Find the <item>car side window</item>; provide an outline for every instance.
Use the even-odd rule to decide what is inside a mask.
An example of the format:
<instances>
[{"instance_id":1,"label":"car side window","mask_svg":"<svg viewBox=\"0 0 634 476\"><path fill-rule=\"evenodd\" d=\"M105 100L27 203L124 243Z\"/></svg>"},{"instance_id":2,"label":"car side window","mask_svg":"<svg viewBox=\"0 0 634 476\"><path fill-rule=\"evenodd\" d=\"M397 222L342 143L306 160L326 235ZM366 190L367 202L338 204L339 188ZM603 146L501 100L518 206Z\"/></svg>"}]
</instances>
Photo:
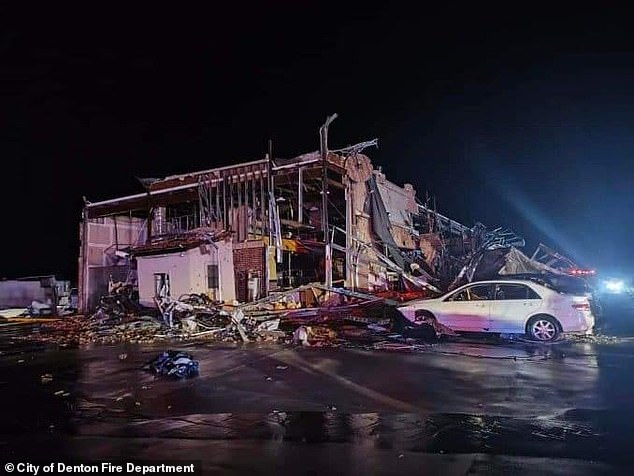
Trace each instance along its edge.
<instances>
[{"instance_id":1,"label":"car side window","mask_svg":"<svg viewBox=\"0 0 634 476\"><path fill-rule=\"evenodd\" d=\"M471 301L482 300L491 300L491 286L487 284L488 285L475 285L468 288L467 289Z\"/></svg>"},{"instance_id":2,"label":"car side window","mask_svg":"<svg viewBox=\"0 0 634 476\"><path fill-rule=\"evenodd\" d=\"M489 300L491 299L490 295L491 285L475 285L466 288L453 295L449 299L449 301L470 301Z\"/></svg>"},{"instance_id":3,"label":"car side window","mask_svg":"<svg viewBox=\"0 0 634 476\"><path fill-rule=\"evenodd\" d=\"M517 300L536 299L540 299L540 296L531 288L522 284L496 284L495 300Z\"/></svg>"},{"instance_id":4,"label":"car side window","mask_svg":"<svg viewBox=\"0 0 634 476\"><path fill-rule=\"evenodd\" d=\"M467 289L463 289L463 290L452 295L448 300L449 301L467 301L468 299Z\"/></svg>"}]
</instances>

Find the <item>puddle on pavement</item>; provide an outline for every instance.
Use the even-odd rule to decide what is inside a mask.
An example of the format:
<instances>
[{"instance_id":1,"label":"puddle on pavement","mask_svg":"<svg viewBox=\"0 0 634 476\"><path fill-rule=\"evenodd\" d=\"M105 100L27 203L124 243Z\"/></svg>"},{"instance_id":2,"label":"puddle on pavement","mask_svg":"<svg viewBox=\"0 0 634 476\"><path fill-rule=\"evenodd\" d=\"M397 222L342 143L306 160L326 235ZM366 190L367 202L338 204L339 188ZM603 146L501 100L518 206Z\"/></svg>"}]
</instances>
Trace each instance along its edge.
<instances>
[{"instance_id":1,"label":"puddle on pavement","mask_svg":"<svg viewBox=\"0 0 634 476\"><path fill-rule=\"evenodd\" d=\"M379 449L435 453L482 453L632 462L634 458L627 450L630 439L601 430L601 421L618 421L618 415L599 411L575 410L554 418L523 419L460 414L440 414L424 415L405 413L382 413L296 412L198 414L143 421L75 421L77 434L83 436L117 438L171 438L189 440L264 440L281 443L288 442L309 444L344 443ZM627 432L633 432L630 423Z\"/></svg>"},{"instance_id":2,"label":"puddle on pavement","mask_svg":"<svg viewBox=\"0 0 634 476\"><path fill-rule=\"evenodd\" d=\"M440 413L425 415L406 413L343 413L334 409L325 412L203 413L156 416L148 418L137 412L134 398L108 396L110 391L122 396L122 388L142 388L147 382L139 380L138 373L125 370L128 361L133 360L133 352L123 361L117 359L123 347L97 347L79 357L78 351L56 350L40 345L14 345L5 340L0 344L1 388L7 392L18 386L22 395L30 395L35 405L15 400L16 410L4 412L0 445L11 445L11 436L45 433L55 437L152 438L171 438L189 440L248 440L313 444L340 443L398 450L438 453L479 453L562 457L611 461L634 461L629 450L631 437L634 433L634 419L619 410L573 410L554 417L520 418L451 413ZM454 338L434 344L420 342L417 350L422 352L456 354L466 357L501 359L580 359L585 366L596 366L596 359L592 359L599 344L613 344L616 340L603 336L590 336L549 344L488 338ZM78 383L80 372L89 376L91 383L104 385L104 400L89 400L96 395L85 395ZM113 366L123 366L114 379L120 384L115 388L102 377ZM156 348L133 346L143 359L156 355ZM49 372L55 377L50 383L43 384L39 377ZM25 372L17 362L28 359L30 370ZM61 390L71 397L54 394ZM16 329L17 335L30 329Z\"/></svg>"}]
</instances>

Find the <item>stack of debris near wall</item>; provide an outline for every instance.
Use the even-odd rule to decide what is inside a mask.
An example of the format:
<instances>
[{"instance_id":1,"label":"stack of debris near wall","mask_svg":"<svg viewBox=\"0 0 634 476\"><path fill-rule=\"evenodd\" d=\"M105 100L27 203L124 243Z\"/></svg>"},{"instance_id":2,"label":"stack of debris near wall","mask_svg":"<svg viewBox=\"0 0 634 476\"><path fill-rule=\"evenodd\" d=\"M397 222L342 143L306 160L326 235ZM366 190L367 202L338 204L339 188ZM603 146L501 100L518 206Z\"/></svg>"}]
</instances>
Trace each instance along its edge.
<instances>
[{"instance_id":1,"label":"stack of debris near wall","mask_svg":"<svg viewBox=\"0 0 634 476\"><path fill-rule=\"evenodd\" d=\"M299 343L305 345L335 345L351 339L373 341L393 328L394 320L391 311L395 302L384 298L313 283L287 291L273 294L256 302L230 305L211 301L207 296L192 294L177 300L166 297L157 302L160 313L152 313L121 298L124 288L118 287L109 295L102 298L102 304L94 314L87 318L67 318L43 326L40 332L27 337L29 339L66 345L92 343L111 344L123 342L138 343L150 343L169 340L241 342L258 342Z\"/></svg>"}]
</instances>

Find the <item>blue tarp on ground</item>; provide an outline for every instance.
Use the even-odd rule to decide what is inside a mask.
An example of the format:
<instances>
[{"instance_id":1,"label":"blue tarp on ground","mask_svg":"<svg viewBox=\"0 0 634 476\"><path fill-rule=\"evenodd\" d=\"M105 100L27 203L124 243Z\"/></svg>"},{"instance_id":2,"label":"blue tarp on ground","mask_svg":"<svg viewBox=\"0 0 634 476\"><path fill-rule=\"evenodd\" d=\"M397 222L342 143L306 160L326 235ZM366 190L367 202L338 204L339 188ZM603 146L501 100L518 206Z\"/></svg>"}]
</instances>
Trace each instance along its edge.
<instances>
[{"instance_id":1,"label":"blue tarp on ground","mask_svg":"<svg viewBox=\"0 0 634 476\"><path fill-rule=\"evenodd\" d=\"M188 378L198 375L199 369L199 362L193 359L190 354L183 352L170 350L162 353L155 359L146 365L145 369L158 375L179 378Z\"/></svg>"}]
</instances>

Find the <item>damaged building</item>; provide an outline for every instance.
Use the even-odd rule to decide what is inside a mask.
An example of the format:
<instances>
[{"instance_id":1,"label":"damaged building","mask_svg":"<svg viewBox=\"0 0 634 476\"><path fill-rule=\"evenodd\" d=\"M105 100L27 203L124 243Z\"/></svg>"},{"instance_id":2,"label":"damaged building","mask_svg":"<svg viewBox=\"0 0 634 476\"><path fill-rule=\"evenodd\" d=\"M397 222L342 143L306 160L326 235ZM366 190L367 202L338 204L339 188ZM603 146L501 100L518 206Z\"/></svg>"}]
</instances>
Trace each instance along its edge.
<instances>
[{"instance_id":1,"label":"damaged building","mask_svg":"<svg viewBox=\"0 0 634 476\"><path fill-rule=\"evenodd\" d=\"M143 305L152 306L159 297L203 294L215 301L254 301L271 293L314 282L370 293L415 290L436 291L447 287L477 247L477 231L448 218L422 203L412 184L396 185L376 166L363 151L377 142L372 141L340 150L311 152L291 159L274 158L270 152L264 159L142 182L145 189L142 193L93 203L86 201L80 226L79 289L81 310L92 310L114 281L133 284Z\"/></svg>"}]
</instances>

